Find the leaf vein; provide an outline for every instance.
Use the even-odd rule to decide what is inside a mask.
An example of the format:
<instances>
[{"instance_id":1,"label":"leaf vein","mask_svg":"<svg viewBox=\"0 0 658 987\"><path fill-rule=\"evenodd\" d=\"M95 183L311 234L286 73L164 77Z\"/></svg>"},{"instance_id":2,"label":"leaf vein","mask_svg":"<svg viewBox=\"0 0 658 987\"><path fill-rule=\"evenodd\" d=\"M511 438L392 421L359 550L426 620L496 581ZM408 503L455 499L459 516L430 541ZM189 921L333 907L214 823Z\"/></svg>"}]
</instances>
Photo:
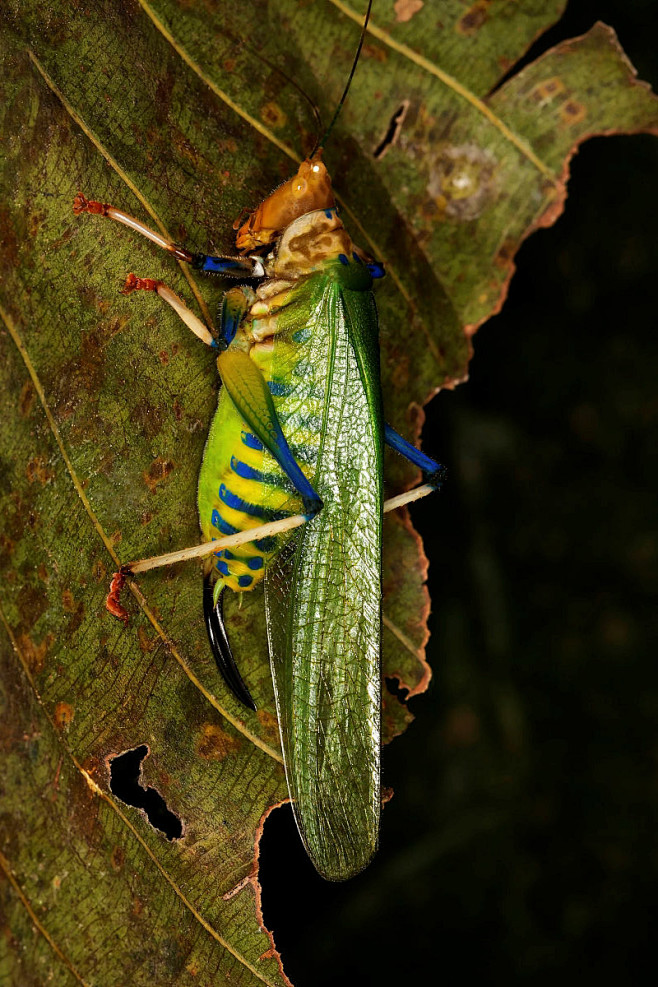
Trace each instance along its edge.
<instances>
[{"instance_id":1,"label":"leaf vein","mask_svg":"<svg viewBox=\"0 0 658 987\"><path fill-rule=\"evenodd\" d=\"M4 321L31 378L55 440L57 444L74 487L95 530L100 538L117 569L121 564L112 544L95 514L72 464L57 424L47 401L44 389L33 365L23 341L13 320L0 305L0 317ZM278 762L282 762L281 755L250 730L239 720L227 711L205 687L192 670L169 638L149 607L145 597L135 581L130 581L129 586L140 607L187 677L216 711L220 713L233 727L255 746Z\"/></svg>"}]
</instances>

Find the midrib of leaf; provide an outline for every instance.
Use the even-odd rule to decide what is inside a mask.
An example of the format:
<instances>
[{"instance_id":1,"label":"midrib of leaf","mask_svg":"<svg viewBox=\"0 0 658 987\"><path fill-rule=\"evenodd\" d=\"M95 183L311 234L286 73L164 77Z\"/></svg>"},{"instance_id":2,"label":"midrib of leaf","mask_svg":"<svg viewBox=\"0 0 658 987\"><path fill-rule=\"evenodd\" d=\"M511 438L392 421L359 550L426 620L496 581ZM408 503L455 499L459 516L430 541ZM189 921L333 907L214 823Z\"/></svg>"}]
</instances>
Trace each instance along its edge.
<instances>
[{"instance_id":1,"label":"midrib of leaf","mask_svg":"<svg viewBox=\"0 0 658 987\"><path fill-rule=\"evenodd\" d=\"M33 383L53 435L57 444L74 487L95 530L118 570L121 564L110 540L95 514L87 497L69 456L57 424L47 401L44 389L33 365L18 329L10 315L0 306L0 317L3 321L18 350ZM129 585L140 607L189 680L215 710L221 715L241 734L249 741L277 762L282 763L282 756L262 740L222 706L213 694L209 692L197 677L167 635L146 602L145 597L134 580L130 580Z\"/></svg>"},{"instance_id":2,"label":"midrib of leaf","mask_svg":"<svg viewBox=\"0 0 658 987\"><path fill-rule=\"evenodd\" d=\"M172 47L177 54L210 90L259 133L277 147L297 164L301 161L299 154L288 145L281 141L263 124L244 110L223 90L213 80L192 57L161 20L146 0L137 1L157 29ZM345 203L341 196L336 193L336 198L372 249L375 257L383 255L376 242L353 212ZM410 309L416 314L417 307L391 262L387 261L386 270ZM424 320L419 320L428 346L438 365L442 363L439 350Z\"/></svg>"},{"instance_id":3,"label":"midrib of leaf","mask_svg":"<svg viewBox=\"0 0 658 987\"><path fill-rule=\"evenodd\" d=\"M269 981L244 957L226 940L211 925L192 904L160 862L157 857L129 819L121 810L114 800L100 787L78 761L53 721L40 696L28 665L3 611L0 605L0 622L4 627L36 699L58 743L92 792L106 803L116 814L141 846L157 869L183 904L206 931L239 962L269 987ZM38 926L58 954L64 958L43 927ZM27 908L28 901L23 895L21 899ZM79 981L84 983L77 973Z\"/></svg>"},{"instance_id":4,"label":"midrib of leaf","mask_svg":"<svg viewBox=\"0 0 658 987\"><path fill-rule=\"evenodd\" d=\"M259 133L271 142L296 163L300 160L296 152L288 145L281 141L267 128L259 121L244 110L202 70L200 66L177 41L146 0L138 0L139 4L157 29L172 47L177 54L220 99Z\"/></svg>"},{"instance_id":5,"label":"midrib of leaf","mask_svg":"<svg viewBox=\"0 0 658 987\"><path fill-rule=\"evenodd\" d=\"M38 918L29 900L21 887L12 870L9 860L0 851L0 869L5 873L6 877L27 913L33 925L44 938L60 960L64 964L83 987L92 987L89 983L83 979L74 966Z\"/></svg>"},{"instance_id":6,"label":"midrib of leaf","mask_svg":"<svg viewBox=\"0 0 658 987\"><path fill-rule=\"evenodd\" d=\"M559 184L559 178L548 165L539 158L525 140L513 131L491 110L489 106L456 79L444 71L428 59L407 46L396 41L390 34L378 27L371 18L369 21L367 31L384 44L441 81L445 86L464 99L491 123L524 156L557 188ZM364 18L355 12L341 0L329 0L333 5L345 15L361 26Z\"/></svg>"},{"instance_id":7,"label":"midrib of leaf","mask_svg":"<svg viewBox=\"0 0 658 987\"><path fill-rule=\"evenodd\" d=\"M108 163L139 201L151 217L164 237L169 240L173 239L166 227L146 198L80 116L51 78L32 50L27 49L27 54L49 88L61 103L65 110L105 159ZM201 310L205 321L207 325L212 325L212 320L201 292L187 264L178 260L179 267L187 280Z\"/></svg>"}]
</instances>

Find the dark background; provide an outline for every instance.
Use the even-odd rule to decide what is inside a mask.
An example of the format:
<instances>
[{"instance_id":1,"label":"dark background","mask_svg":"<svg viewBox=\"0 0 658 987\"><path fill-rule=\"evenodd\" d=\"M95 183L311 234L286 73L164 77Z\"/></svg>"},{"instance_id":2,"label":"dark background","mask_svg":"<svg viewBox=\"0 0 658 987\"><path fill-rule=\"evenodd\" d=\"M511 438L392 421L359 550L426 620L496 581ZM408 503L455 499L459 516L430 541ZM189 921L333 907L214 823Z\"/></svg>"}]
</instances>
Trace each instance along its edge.
<instances>
[{"instance_id":1,"label":"dark background","mask_svg":"<svg viewBox=\"0 0 658 987\"><path fill-rule=\"evenodd\" d=\"M507 304L476 336L470 382L437 398L429 408L423 448L449 466L449 481L438 503L420 505L412 511L431 559L432 633L428 654L435 674L428 694L411 701L416 723L384 753L384 782L397 793L384 812L381 851L369 870L346 885L331 886L316 876L302 849L288 808L268 820L262 845L264 912L295 986L415 983L477 978L484 984L635 984L658 975L653 943L658 909L658 656L656 594L658 588L657 429L658 422L656 284L658 280L658 140L642 137L591 140L574 159L566 212L553 229L536 234L522 247ZM640 76L658 87L658 9L654 0L573 0L562 22L532 47L530 60L560 40L585 32L597 18L613 26Z\"/></svg>"}]
</instances>

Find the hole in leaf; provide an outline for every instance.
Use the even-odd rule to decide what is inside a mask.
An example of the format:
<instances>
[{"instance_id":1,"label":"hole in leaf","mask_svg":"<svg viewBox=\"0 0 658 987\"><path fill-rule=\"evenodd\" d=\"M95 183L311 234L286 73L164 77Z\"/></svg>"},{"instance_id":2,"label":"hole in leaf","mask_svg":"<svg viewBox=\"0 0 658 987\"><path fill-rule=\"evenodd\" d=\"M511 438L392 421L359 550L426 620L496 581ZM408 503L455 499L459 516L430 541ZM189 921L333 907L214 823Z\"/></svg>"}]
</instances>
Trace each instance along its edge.
<instances>
[{"instance_id":1,"label":"hole in leaf","mask_svg":"<svg viewBox=\"0 0 658 987\"><path fill-rule=\"evenodd\" d=\"M157 790L149 786L145 788L140 782L142 761L150 754L147 744L126 751L109 759L110 777L110 789L114 795L126 804L144 811L151 826L163 833L170 840L179 839L182 835L182 824L179 818L167 808L166 802Z\"/></svg>"},{"instance_id":2,"label":"hole in leaf","mask_svg":"<svg viewBox=\"0 0 658 987\"><path fill-rule=\"evenodd\" d=\"M397 698L402 704L406 704L409 690L407 687L402 686L399 679L395 677L385 677L384 679L385 685L389 693Z\"/></svg>"},{"instance_id":3,"label":"hole in leaf","mask_svg":"<svg viewBox=\"0 0 658 987\"><path fill-rule=\"evenodd\" d=\"M397 142L405 118L410 105L410 100L404 100L392 116L385 134L381 142L374 150L373 155L376 160L381 159L390 147Z\"/></svg>"}]
</instances>

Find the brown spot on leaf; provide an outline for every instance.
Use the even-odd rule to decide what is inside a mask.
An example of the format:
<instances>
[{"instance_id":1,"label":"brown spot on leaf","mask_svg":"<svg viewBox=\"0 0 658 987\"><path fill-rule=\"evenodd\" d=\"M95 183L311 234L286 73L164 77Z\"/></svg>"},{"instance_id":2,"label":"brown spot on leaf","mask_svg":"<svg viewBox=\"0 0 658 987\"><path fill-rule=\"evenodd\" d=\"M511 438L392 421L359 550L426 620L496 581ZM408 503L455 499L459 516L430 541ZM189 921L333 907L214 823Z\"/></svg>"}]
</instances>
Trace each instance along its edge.
<instances>
[{"instance_id":1,"label":"brown spot on leaf","mask_svg":"<svg viewBox=\"0 0 658 987\"><path fill-rule=\"evenodd\" d=\"M274 101L270 101L261 106L261 118L265 124L275 129L282 127L287 121L287 116L279 106Z\"/></svg>"},{"instance_id":2,"label":"brown spot on leaf","mask_svg":"<svg viewBox=\"0 0 658 987\"><path fill-rule=\"evenodd\" d=\"M121 846L117 845L113 848L111 855L111 865L115 872L121 871L125 862L125 851Z\"/></svg>"},{"instance_id":3,"label":"brown spot on leaf","mask_svg":"<svg viewBox=\"0 0 658 987\"><path fill-rule=\"evenodd\" d=\"M404 23L410 21L414 15L420 11L424 5L423 0L396 0L394 7L397 22Z\"/></svg>"},{"instance_id":4,"label":"brown spot on leaf","mask_svg":"<svg viewBox=\"0 0 658 987\"><path fill-rule=\"evenodd\" d=\"M161 350L158 355L160 360L161 364L166 366L169 362L169 353L165 350Z\"/></svg>"},{"instance_id":5,"label":"brown spot on leaf","mask_svg":"<svg viewBox=\"0 0 658 987\"><path fill-rule=\"evenodd\" d=\"M53 716L53 720L55 727L59 730L67 730L74 718L74 708L68 703L63 701L56 704Z\"/></svg>"},{"instance_id":6,"label":"brown spot on leaf","mask_svg":"<svg viewBox=\"0 0 658 987\"><path fill-rule=\"evenodd\" d=\"M153 494L155 493L158 485L166 481L174 467L174 463L161 457L157 457L152 463L148 470L142 474L143 480Z\"/></svg>"},{"instance_id":7,"label":"brown spot on leaf","mask_svg":"<svg viewBox=\"0 0 658 987\"><path fill-rule=\"evenodd\" d=\"M201 729L201 735L196 746L198 755L205 759L222 761L229 755L237 752L240 747L240 741L231 736L215 724L205 723Z\"/></svg>"},{"instance_id":8,"label":"brown spot on leaf","mask_svg":"<svg viewBox=\"0 0 658 987\"><path fill-rule=\"evenodd\" d=\"M42 486L55 477L54 471L47 466L45 459L41 456L37 456L28 462L26 469L27 478L30 483L39 482Z\"/></svg>"},{"instance_id":9,"label":"brown spot on leaf","mask_svg":"<svg viewBox=\"0 0 658 987\"><path fill-rule=\"evenodd\" d=\"M104 582L107 572L106 567L102 561L98 560L92 565L92 576L96 582Z\"/></svg>"},{"instance_id":10,"label":"brown spot on leaf","mask_svg":"<svg viewBox=\"0 0 658 987\"><path fill-rule=\"evenodd\" d=\"M24 584L19 591L17 602L18 608L22 618L24 626L32 627L47 608L48 602L46 595L42 587L35 587L28 584Z\"/></svg>"},{"instance_id":11,"label":"brown spot on leaf","mask_svg":"<svg viewBox=\"0 0 658 987\"><path fill-rule=\"evenodd\" d=\"M138 629L138 641L140 649L143 653L148 653L152 651L155 643L155 638L150 638L142 625Z\"/></svg>"},{"instance_id":12,"label":"brown spot on leaf","mask_svg":"<svg viewBox=\"0 0 658 987\"><path fill-rule=\"evenodd\" d=\"M42 562L37 569L37 573L39 577L43 582L48 583L50 579L49 574L44 564Z\"/></svg>"},{"instance_id":13,"label":"brown spot on leaf","mask_svg":"<svg viewBox=\"0 0 658 987\"><path fill-rule=\"evenodd\" d=\"M28 417L31 413L34 406L35 398L35 391L31 380L27 380L23 386L19 398L19 411L22 417Z\"/></svg>"},{"instance_id":14,"label":"brown spot on leaf","mask_svg":"<svg viewBox=\"0 0 658 987\"><path fill-rule=\"evenodd\" d=\"M55 639L53 633L48 633L39 644L35 643L29 635L25 633L20 635L18 642L20 651L29 669L32 674L38 674L43 670L47 653Z\"/></svg>"},{"instance_id":15,"label":"brown spot on leaf","mask_svg":"<svg viewBox=\"0 0 658 987\"><path fill-rule=\"evenodd\" d=\"M278 722L276 716L264 709L260 709L257 713L257 717L262 728L266 740L270 743L276 745L279 739L279 735Z\"/></svg>"},{"instance_id":16,"label":"brown spot on leaf","mask_svg":"<svg viewBox=\"0 0 658 987\"><path fill-rule=\"evenodd\" d=\"M65 589L62 594L62 601L63 607L66 612L73 613L76 609L76 605L74 597L72 591L69 589Z\"/></svg>"},{"instance_id":17,"label":"brown spot on leaf","mask_svg":"<svg viewBox=\"0 0 658 987\"><path fill-rule=\"evenodd\" d=\"M132 913L135 917L139 917L143 913L144 909L144 903L139 897L134 897L132 904Z\"/></svg>"},{"instance_id":18,"label":"brown spot on leaf","mask_svg":"<svg viewBox=\"0 0 658 987\"><path fill-rule=\"evenodd\" d=\"M563 82L559 77L555 76L541 82L536 85L530 92L530 99L541 106L547 105L557 96L565 92L565 86Z\"/></svg>"},{"instance_id":19,"label":"brown spot on leaf","mask_svg":"<svg viewBox=\"0 0 658 987\"><path fill-rule=\"evenodd\" d=\"M562 122L570 126L577 124L583 121L587 115L585 106L573 100L570 100L562 106L561 115Z\"/></svg>"},{"instance_id":20,"label":"brown spot on leaf","mask_svg":"<svg viewBox=\"0 0 658 987\"><path fill-rule=\"evenodd\" d=\"M463 35L470 36L476 33L479 29L486 21L488 17L491 0L476 0L476 3L464 13L457 23L456 28L457 32Z\"/></svg>"},{"instance_id":21,"label":"brown spot on leaf","mask_svg":"<svg viewBox=\"0 0 658 987\"><path fill-rule=\"evenodd\" d=\"M183 412L183 410L178 399L179 398L175 398L173 404L173 409L175 417L177 421L181 421Z\"/></svg>"},{"instance_id":22,"label":"brown spot on leaf","mask_svg":"<svg viewBox=\"0 0 658 987\"><path fill-rule=\"evenodd\" d=\"M362 50L362 56L366 58L371 58L376 61L382 63L386 63L388 59L388 54L384 48L374 44L364 42Z\"/></svg>"},{"instance_id":23,"label":"brown spot on leaf","mask_svg":"<svg viewBox=\"0 0 658 987\"><path fill-rule=\"evenodd\" d=\"M503 242L500 247L494 258L494 262L497 267L506 268L512 260L518 247L518 243L516 239L512 237L507 237Z\"/></svg>"},{"instance_id":24,"label":"brown spot on leaf","mask_svg":"<svg viewBox=\"0 0 658 987\"><path fill-rule=\"evenodd\" d=\"M165 415L164 411L160 406L152 404L149 400L143 399L133 406L130 416L130 421L138 427L146 438L151 439L161 432L164 423Z\"/></svg>"},{"instance_id":25,"label":"brown spot on leaf","mask_svg":"<svg viewBox=\"0 0 658 987\"><path fill-rule=\"evenodd\" d=\"M220 154L229 153L233 154L237 152L238 148L237 141L233 138L219 140L217 143L217 148Z\"/></svg>"}]
</instances>

